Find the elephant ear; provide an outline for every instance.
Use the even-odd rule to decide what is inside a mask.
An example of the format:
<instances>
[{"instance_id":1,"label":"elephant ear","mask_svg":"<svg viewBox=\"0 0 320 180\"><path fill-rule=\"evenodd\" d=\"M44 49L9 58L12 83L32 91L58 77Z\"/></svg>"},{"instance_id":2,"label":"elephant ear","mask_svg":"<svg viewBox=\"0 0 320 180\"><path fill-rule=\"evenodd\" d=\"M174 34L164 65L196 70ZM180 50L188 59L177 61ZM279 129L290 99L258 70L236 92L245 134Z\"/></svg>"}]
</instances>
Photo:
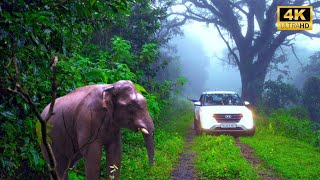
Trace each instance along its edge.
<instances>
[{"instance_id":1,"label":"elephant ear","mask_svg":"<svg viewBox=\"0 0 320 180\"><path fill-rule=\"evenodd\" d=\"M104 108L109 112L111 113L113 110L113 105L114 107L113 102L114 90L114 86L109 86L103 90L102 95L102 101L103 105L102 103L103 108Z\"/></svg>"}]
</instances>

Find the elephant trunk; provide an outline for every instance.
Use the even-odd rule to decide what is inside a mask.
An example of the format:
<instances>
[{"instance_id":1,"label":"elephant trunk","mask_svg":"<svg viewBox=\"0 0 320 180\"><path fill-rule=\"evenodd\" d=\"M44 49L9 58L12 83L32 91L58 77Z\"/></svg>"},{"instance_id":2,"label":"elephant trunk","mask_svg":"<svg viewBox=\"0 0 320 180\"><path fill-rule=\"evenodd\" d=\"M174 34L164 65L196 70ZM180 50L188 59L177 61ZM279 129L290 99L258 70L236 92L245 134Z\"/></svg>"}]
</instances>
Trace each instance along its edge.
<instances>
[{"instance_id":1,"label":"elephant trunk","mask_svg":"<svg viewBox=\"0 0 320 180\"><path fill-rule=\"evenodd\" d=\"M142 130L141 132L142 132L147 150L150 166L153 166L154 164L154 125L152 119L148 113L146 118L144 122L144 127L146 127L146 131Z\"/></svg>"},{"instance_id":2,"label":"elephant trunk","mask_svg":"<svg viewBox=\"0 0 320 180\"><path fill-rule=\"evenodd\" d=\"M150 166L153 166L154 164L154 141L153 132L149 134L143 134L145 143L147 149L148 155Z\"/></svg>"}]
</instances>

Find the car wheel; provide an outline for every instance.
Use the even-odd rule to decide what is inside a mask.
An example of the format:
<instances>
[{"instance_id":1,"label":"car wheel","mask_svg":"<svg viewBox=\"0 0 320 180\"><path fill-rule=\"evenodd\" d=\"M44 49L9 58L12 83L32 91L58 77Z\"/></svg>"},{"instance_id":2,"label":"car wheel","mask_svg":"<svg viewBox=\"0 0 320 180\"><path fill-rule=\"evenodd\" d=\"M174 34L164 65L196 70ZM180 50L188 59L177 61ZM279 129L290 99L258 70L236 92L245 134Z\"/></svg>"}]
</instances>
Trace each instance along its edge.
<instances>
[{"instance_id":1,"label":"car wheel","mask_svg":"<svg viewBox=\"0 0 320 180\"><path fill-rule=\"evenodd\" d=\"M194 121L194 125L195 133L196 135L200 135L201 133L200 127L198 122L195 118Z\"/></svg>"},{"instance_id":2,"label":"car wheel","mask_svg":"<svg viewBox=\"0 0 320 180\"><path fill-rule=\"evenodd\" d=\"M249 136L253 136L254 135L256 130L255 126L251 129L253 130L248 131L247 135Z\"/></svg>"}]
</instances>

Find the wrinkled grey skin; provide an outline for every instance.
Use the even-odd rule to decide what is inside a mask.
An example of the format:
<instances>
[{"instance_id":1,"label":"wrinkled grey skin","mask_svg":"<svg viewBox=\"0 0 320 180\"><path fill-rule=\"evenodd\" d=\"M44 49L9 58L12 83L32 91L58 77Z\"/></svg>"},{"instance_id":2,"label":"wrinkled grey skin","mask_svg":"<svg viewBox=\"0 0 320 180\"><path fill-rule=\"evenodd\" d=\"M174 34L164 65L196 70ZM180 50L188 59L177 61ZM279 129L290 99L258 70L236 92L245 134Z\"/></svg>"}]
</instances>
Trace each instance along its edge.
<instances>
[{"instance_id":1,"label":"wrinkled grey skin","mask_svg":"<svg viewBox=\"0 0 320 180\"><path fill-rule=\"evenodd\" d=\"M91 85L78 88L66 95L57 99L54 106L54 114L49 121L53 126L49 134L51 138L53 151L56 158L58 174L61 179L68 179L67 174L68 168L73 166L80 159L84 156L85 162L85 169L86 179L94 180L100 178L100 166L103 144L106 149L107 165L107 178L111 170L109 166L116 165L119 169L115 174L115 179L119 179L121 157L121 137L120 128L128 128L134 131L141 131L143 135L148 154L150 165L153 166L154 152L154 138L153 140L154 125L147 109L146 100L142 95L138 93L131 81L126 81L122 80L113 84ZM46 117L50 104L42 112L42 117ZM47 153L42 145L42 151L48 163Z\"/></svg>"}]
</instances>

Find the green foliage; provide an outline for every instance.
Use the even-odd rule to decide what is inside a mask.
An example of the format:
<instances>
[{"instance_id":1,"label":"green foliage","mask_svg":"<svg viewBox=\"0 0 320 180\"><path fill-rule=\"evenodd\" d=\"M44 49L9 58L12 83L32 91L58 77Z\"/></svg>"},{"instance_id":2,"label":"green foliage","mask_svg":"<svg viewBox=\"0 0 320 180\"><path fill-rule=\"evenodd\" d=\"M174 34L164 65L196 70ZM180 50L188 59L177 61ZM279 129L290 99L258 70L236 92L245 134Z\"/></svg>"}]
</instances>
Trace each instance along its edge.
<instances>
[{"instance_id":1,"label":"green foliage","mask_svg":"<svg viewBox=\"0 0 320 180\"><path fill-rule=\"evenodd\" d=\"M131 45L129 42L129 41L123 39L123 38L116 36L112 38L112 44L113 56L112 61L117 62L125 62L129 64L133 64L133 59L135 58L133 54L131 52Z\"/></svg>"},{"instance_id":2,"label":"green foliage","mask_svg":"<svg viewBox=\"0 0 320 180\"><path fill-rule=\"evenodd\" d=\"M17 82L25 89L40 110L51 100L50 94L51 88L50 77L52 73L50 69L50 60L53 55L57 55L59 59L58 64L58 75L57 80L59 84L57 92L59 97L78 87L90 84L103 83L112 83L121 79L131 80L139 85L139 90L145 92L149 107L150 113L154 118L158 117L166 101L150 90L150 84L146 86L154 73L152 65L156 60L158 52L158 45L152 36L159 26L152 26L152 31L141 34L137 33L135 41L124 40L118 36L113 36L117 33L109 33L110 39L106 42L113 45L107 48L91 44L93 36L100 31L107 31L115 21L120 22L126 20L130 12L130 8L134 6L136 2L129 0L95 1L97 0L83 1L12 1L4 0L0 5L0 56L1 60L0 65L4 71L0 71L0 104L1 110L0 133L1 177L10 178L29 177L31 172L34 176L44 174L45 164L42 158L36 134L36 121L28 105L20 98L3 90L9 87L14 88ZM144 1L145 12L153 11L150 2ZM156 24L158 18L155 13L147 18L151 18ZM151 25L145 22L137 29L149 29L143 26ZM127 26L128 33L132 27ZM144 81L145 77L148 77L148 81Z\"/></svg>"},{"instance_id":3,"label":"green foliage","mask_svg":"<svg viewBox=\"0 0 320 180\"><path fill-rule=\"evenodd\" d=\"M320 93L319 95L320 89L320 78L318 77L311 77L304 82L303 93L303 103L310 113L310 116L312 120L320 122Z\"/></svg>"},{"instance_id":4,"label":"green foliage","mask_svg":"<svg viewBox=\"0 0 320 180\"><path fill-rule=\"evenodd\" d=\"M4 107L0 105L0 130L1 134L0 149L0 172L6 177L15 176L15 178L24 178L26 174L30 178L35 178L36 176L35 172L38 171L43 173L44 169L45 162L39 150L39 144L33 140L37 138L34 132L35 127L35 123L34 119L27 118L23 119L17 118L16 113L18 112L12 112L4 109ZM27 164L30 169L24 169ZM17 171L24 172L20 174L16 174Z\"/></svg>"},{"instance_id":5,"label":"green foliage","mask_svg":"<svg viewBox=\"0 0 320 180\"><path fill-rule=\"evenodd\" d=\"M1 140L0 145L1 176L9 179L37 176L44 174L45 164L42 158L37 140L36 120L27 104L19 97L3 90L9 87L14 88L17 82L26 90L40 111L51 101L51 83L49 78L52 73L50 69L51 64L50 60L53 55L57 55L59 59L57 81L59 85L57 92L59 97L78 87L90 84L103 83L112 83L121 79L132 80L147 99L150 113L153 118L157 119L167 103L169 96L163 96L153 89L161 86L161 82L154 85L152 81L158 68L154 63L157 62L159 43L155 38L154 34L159 28L159 17L165 13L161 10L152 7L149 1L116 0L106 1L89 0L85 1L50 1L46 0L40 1L12 1L4 0L0 5L0 67L5 70L0 71L0 136ZM165 91L167 95L170 94L170 89L167 85L160 89ZM101 36L95 36L101 32L107 32L108 38ZM112 46L101 46L102 41ZM99 43L94 39L99 38ZM134 12L129 11L132 7ZM114 30L116 25L118 30ZM131 12L132 16L128 16Z\"/></svg>"},{"instance_id":6,"label":"green foliage","mask_svg":"<svg viewBox=\"0 0 320 180\"><path fill-rule=\"evenodd\" d=\"M58 65L58 68L61 69L58 75L58 82L61 82L60 86L68 88L69 89L60 89L64 92L68 92L78 87L90 84L105 83L112 83L122 79L136 81L136 74L132 73L126 64L118 63L112 63L112 69L107 67L105 63L105 59L101 58L97 60L91 58L85 57L79 54L74 54L72 58L66 58L65 60L61 60Z\"/></svg>"},{"instance_id":7,"label":"green foliage","mask_svg":"<svg viewBox=\"0 0 320 180\"><path fill-rule=\"evenodd\" d=\"M320 153L318 149L309 144L293 138L295 136L287 136L287 137L276 135L272 133L267 132L258 130L254 137L240 137L241 142L245 143L254 148L254 153L266 163L269 167L273 169L277 172L285 179L313 179L316 177L320 177L320 171L319 167L320 161Z\"/></svg>"},{"instance_id":8,"label":"green foliage","mask_svg":"<svg viewBox=\"0 0 320 180\"><path fill-rule=\"evenodd\" d=\"M161 112L161 105L158 103L161 102L161 101L157 95L153 94L146 94L145 96L147 100L148 110L151 116L154 120L157 120Z\"/></svg>"},{"instance_id":9,"label":"green foliage","mask_svg":"<svg viewBox=\"0 0 320 180\"><path fill-rule=\"evenodd\" d=\"M306 117L305 110L302 108L295 108L291 110L281 109L274 111L269 115L262 116L258 117L256 121L258 126L259 131L271 134L284 136L290 138L299 140L310 144L316 146L320 145L320 138L317 129L319 125L315 123L310 121L308 118L304 118L300 119L300 116Z\"/></svg>"},{"instance_id":10,"label":"green foliage","mask_svg":"<svg viewBox=\"0 0 320 180\"><path fill-rule=\"evenodd\" d=\"M300 95L301 97L299 90L292 85L284 83L281 81L270 81L270 80L264 83L264 90L263 97L262 101L265 106L270 109L276 109L290 105L298 104L300 100Z\"/></svg>"},{"instance_id":11,"label":"green foliage","mask_svg":"<svg viewBox=\"0 0 320 180\"><path fill-rule=\"evenodd\" d=\"M157 44L153 43L148 43L150 44L145 44L143 45L140 57L141 61L143 61L149 65L150 64L155 60L157 55L158 55L157 46Z\"/></svg>"},{"instance_id":12,"label":"green foliage","mask_svg":"<svg viewBox=\"0 0 320 180\"><path fill-rule=\"evenodd\" d=\"M179 88L181 88L187 81L187 79L183 77L179 77L174 81L169 80L165 80L161 83L153 82L152 86L151 84L151 89L158 94L161 98L165 99L169 97L172 93L175 95L179 94Z\"/></svg>"},{"instance_id":13,"label":"green foliage","mask_svg":"<svg viewBox=\"0 0 320 180\"><path fill-rule=\"evenodd\" d=\"M195 137L192 147L197 155L195 161L195 167L197 172L200 179L258 179L258 177L255 172L255 171L251 165L241 154L240 148L236 146L233 137L229 136L217 136L204 135Z\"/></svg>"},{"instance_id":14,"label":"green foliage","mask_svg":"<svg viewBox=\"0 0 320 180\"><path fill-rule=\"evenodd\" d=\"M296 107L292 107L288 109L289 113L293 116L298 119L308 119L310 117L309 114L308 109L307 111L306 107L300 106L294 106Z\"/></svg>"}]
</instances>

